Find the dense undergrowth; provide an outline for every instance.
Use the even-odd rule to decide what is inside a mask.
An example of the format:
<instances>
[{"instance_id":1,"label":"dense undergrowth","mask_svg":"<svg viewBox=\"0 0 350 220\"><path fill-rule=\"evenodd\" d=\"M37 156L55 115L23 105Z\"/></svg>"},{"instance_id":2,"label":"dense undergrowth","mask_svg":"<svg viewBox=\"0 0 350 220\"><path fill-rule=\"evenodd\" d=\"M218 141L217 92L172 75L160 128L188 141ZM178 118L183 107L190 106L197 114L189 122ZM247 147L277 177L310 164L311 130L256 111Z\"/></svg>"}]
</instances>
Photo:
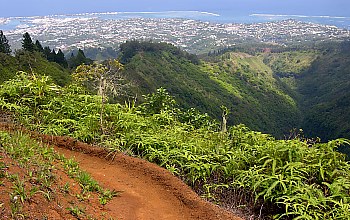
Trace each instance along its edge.
<instances>
[{"instance_id":1,"label":"dense undergrowth","mask_svg":"<svg viewBox=\"0 0 350 220\"><path fill-rule=\"evenodd\" d=\"M18 121L27 127L47 134L71 136L82 141L107 147L112 155L121 151L145 158L166 168L183 179L205 197L213 201L234 209L248 207L256 208L255 217L283 219L349 219L350 201L350 167L343 154L336 151L340 145L349 145L349 141L340 139L324 143L311 142L298 137L291 140L276 140L271 136L250 130L243 125L231 126L226 133L221 132L217 123L194 109L185 110L177 109L174 100L163 88L145 97L145 102L138 107L131 104L106 104L101 112L102 100L100 96L89 94L81 87L75 84L64 87L57 86L48 77L20 72L15 78L4 83L0 90L0 105L2 109L13 113ZM225 198L231 196L236 203L231 206ZM103 123L99 120L103 111Z\"/></svg>"}]
</instances>

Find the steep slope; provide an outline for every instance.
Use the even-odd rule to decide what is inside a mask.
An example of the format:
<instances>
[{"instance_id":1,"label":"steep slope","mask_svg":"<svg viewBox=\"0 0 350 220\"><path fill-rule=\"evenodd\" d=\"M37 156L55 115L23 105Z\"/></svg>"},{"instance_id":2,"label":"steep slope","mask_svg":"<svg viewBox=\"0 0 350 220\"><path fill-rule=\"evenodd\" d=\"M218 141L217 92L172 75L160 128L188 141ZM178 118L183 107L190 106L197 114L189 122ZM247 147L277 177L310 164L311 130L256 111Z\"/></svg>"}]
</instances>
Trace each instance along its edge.
<instances>
[{"instance_id":1,"label":"steep slope","mask_svg":"<svg viewBox=\"0 0 350 220\"><path fill-rule=\"evenodd\" d=\"M271 67L272 71L276 74L280 75L281 76L287 76L291 74L299 75L300 74L304 71L308 69L313 61L314 61L319 53L320 52L318 52L314 50L307 50L303 51L291 51L279 53L267 53L263 54L264 59L264 63Z\"/></svg>"},{"instance_id":2,"label":"steep slope","mask_svg":"<svg viewBox=\"0 0 350 220\"><path fill-rule=\"evenodd\" d=\"M99 96L89 94L79 85L70 85L66 87L57 87L49 78L22 73L12 80L5 82L0 89L0 106L16 115L16 120L32 130L41 131L49 135L47 140L52 140L52 135L67 135L86 142L106 146L93 154L114 159L118 162L123 161L123 154L136 155L165 168L179 177L201 195L232 210L240 210L244 208L251 218L285 218L332 219L349 219L350 164L345 161L345 156L337 151L338 147L350 145L349 141L344 139L334 140L324 144L296 138L289 140L277 140L268 135L253 131L242 125L229 127L225 133L217 130L215 125L199 114L190 114L186 111L172 108L173 99L162 90L148 96L145 103L139 106L115 104L103 104ZM76 140L68 138L54 144L67 146L70 142L75 150L82 147ZM126 164L127 169L121 169L121 173L133 173L137 161ZM136 175L144 183L153 184L144 178L149 172L141 167L141 173ZM192 207L193 203L179 194L178 200ZM168 186L169 180L156 176L155 180ZM92 170L97 167L108 168L101 164L93 166L87 161L88 168ZM3 143L0 147L16 151L17 148ZM115 179L112 167L105 175ZM95 178L102 177L104 173L98 169ZM101 124L101 109L104 109L104 120ZM100 192L95 183L88 189L96 189ZM88 182L83 174L84 183ZM134 190L134 194L143 194ZM81 149L86 152L92 149ZM24 161L37 161L25 159Z\"/></svg>"},{"instance_id":3,"label":"steep slope","mask_svg":"<svg viewBox=\"0 0 350 220\"><path fill-rule=\"evenodd\" d=\"M171 95L175 96L177 103L186 108L195 107L201 111L206 112L217 119L221 120L221 111L220 106L224 105L231 110L228 120L229 124L235 124L244 123L253 129L273 134L278 137L282 137L292 129L298 125L298 118L300 118L297 105L288 93L279 80L274 78L271 69L263 63L263 57L253 57L243 53L227 53L212 60L198 65L193 63L187 57L181 56L168 50L148 51L141 51L133 52L133 56L125 63L126 71L125 75L136 85L134 90L138 95L154 92L156 88L163 87L167 89Z\"/></svg>"},{"instance_id":4,"label":"steep slope","mask_svg":"<svg viewBox=\"0 0 350 220\"><path fill-rule=\"evenodd\" d=\"M70 219L74 218L81 219L122 219L126 220L177 219L239 220L241 219L211 203L205 201L201 198L179 179L166 170L144 160L120 154L114 156L112 161L106 159L109 155L107 149L94 147L77 141L71 138L33 133L28 132L7 123L0 123L0 139L1 143L0 152L0 194L1 216L6 219L22 219L21 216L25 216L30 219ZM108 199L106 204L102 203L102 190L116 190L118 195ZM99 190L89 192L85 184L98 184ZM89 177L84 181L80 174L83 173ZM17 196L24 201L20 202L13 199ZM52 144L52 146L48 146L42 142ZM76 176L74 172L81 173Z\"/></svg>"},{"instance_id":5,"label":"steep slope","mask_svg":"<svg viewBox=\"0 0 350 220\"><path fill-rule=\"evenodd\" d=\"M220 114L220 106L223 105L222 99L229 100L230 98L225 89L215 82L211 80L209 76L200 70L199 66L193 64L188 60L184 58L180 58L168 52L164 51L159 53L152 53L144 52L136 54L126 65L126 74L137 86L137 94L146 94L155 91L157 88L162 87L166 88L176 99L180 106L187 108L191 107L195 107L216 117Z\"/></svg>"},{"instance_id":6,"label":"steep slope","mask_svg":"<svg viewBox=\"0 0 350 220\"><path fill-rule=\"evenodd\" d=\"M274 75L276 76L290 88L290 93L294 95L296 99L299 95L297 91L297 84L296 79L304 72L309 69L312 63L317 57L320 53L320 51L308 49L303 50L293 51L289 51L270 53L266 53L262 54L264 63L270 67Z\"/></svg>"},{"instance_id":7,"label":"steep slope","mask_svg":"<svg viewBox=\"0 0 350 220\"><path fill-rule=\"evenodd\" d=\"M299 108L302 113L302 119L298 127L304 128L304 132L307 137L320 137L322 141L343 137L350 138L350 115L349 117L350 107L349 99L350 97L350 76L349 72L350 66L350 45L349 41L339 43L335 42L327 42L318 46L313 49L280 52L263 54L265 64L269 66L277 77L284 83L291 95L298 104Z\"/></svg>"},{"instance_id":8,"label":"steep slope","mask_svg":"<svg viewBox=\"0 0 350 220\"><path fill-rule=\"evenodd\" d=\"M1 53L0 54L0 73L1 75L0 80L0 84L4 82L9 79L13 78L17 71L24 71L29 72L33 71L41 74L51 76L54 81L59 85L63 85L67 84L70 80L70 74L68 70L62 67L56 63L47 61L40 53L18 52L15 56L11 56Z\"/></svg>"},{"instance_id":9,"label":"steep slope","mask_svg":"<svg viewBox=\"0 0 350 220\"><path fill-rule=\"evenodd\" d=\"M324 140L342 137L350 137L350 66L350 42L346 42L339 45L338 49L326 51L315 60L310 68L302 74L298 81L298 91L302 96L302 111L305 112L304 119L302 126L305 130L307 135L312 136L317 136Z\"/></svg>"},{"instance_id":10,"label":"steep slope","mask_svg":"<svg viewBox=\"0 0 350 220\"><path fill-rule=\"evenodd\" d=\"M229 92L231 99L235 101L234 105L231 105L234 123L243 123L248 125L254 129L270 133L278 137L281 137L297 126L299 122L300 114L297 103L290 94L288 90L280 80L275 77L270 67L264 64L262 56L253 56L243 53L226 53L214 62L208 62L204 64L202 70L210 74L210 78L217 82Z\"/></svg>"}]
</instances>

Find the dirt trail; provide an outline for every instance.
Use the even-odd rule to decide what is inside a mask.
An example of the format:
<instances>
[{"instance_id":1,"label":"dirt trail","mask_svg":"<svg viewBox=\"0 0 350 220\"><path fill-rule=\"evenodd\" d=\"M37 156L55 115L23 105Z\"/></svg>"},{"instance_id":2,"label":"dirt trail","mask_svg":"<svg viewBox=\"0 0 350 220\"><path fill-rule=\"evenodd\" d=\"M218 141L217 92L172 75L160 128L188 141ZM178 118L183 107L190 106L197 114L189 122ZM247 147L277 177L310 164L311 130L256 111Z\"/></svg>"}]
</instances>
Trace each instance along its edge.
<instances>
[{"instance_id":1,"label":"dirt trail","mask_svg":"<svg viewBox=\"0 0 350 220\"><path fill-rule=\"evenodd\" d=\"M113 155L113 161L108 153L105 149L88 145L67 137L56 137L38 134L34 134L33 136L40 139L44 142L52 144L59 153L63 153L67 157L73 157L80 163L80 168L86 171L104 187L122 192L120 196L114 199L106 205L108 214L121 220L190 220L194 219L201 220L241 220L241 219L213 204L203 200L183 182L168 171L154 164L144 160L120 154Z\"/></svg>"},{"instance_id":2,"label":"dirt trail","mask_svg":"<svg viewBox=\"0 0 350 220\"><path fill-rule=\"evenodd\" d=\"M79 152L68 150L63 148L55 147L58 152L63 154L67 157L74 157L80 164L81 169L85 170L91 174L95 179L105 187L117 190L122 191L121 196L116 198L106 205L109 214L119 219L128 220L161 220L208 219L239 219L227 212L201 199L185 184L166 170L148 162L140 159L129 157L121 154L117 154L113 162L109 162L104 159Z\"/></svg>"},{"instance_id":3,"label":"dirt trail","mask_svg":"<svg viewBox=\"0 0 350 220\"><path fill-rule=\"evenodd\" d=\"M165 169L147 161L122 154L115 154L112 161L111 156L104 148L96 147L80 142L68 137L52 136L24 131L31 134L32 137L54 146L55 150L69 158L75 158L79 163L80 168L86 171L104 187L121 192L120 196L115 198L105 206L107 214L119 220L190 220L194 219L199 220L241 220L241 219L211 203L207 202L202 199L184 183ZM20 130L16 126L0 123L1 129L10 130Z\"/></svg>"}]
</instances>

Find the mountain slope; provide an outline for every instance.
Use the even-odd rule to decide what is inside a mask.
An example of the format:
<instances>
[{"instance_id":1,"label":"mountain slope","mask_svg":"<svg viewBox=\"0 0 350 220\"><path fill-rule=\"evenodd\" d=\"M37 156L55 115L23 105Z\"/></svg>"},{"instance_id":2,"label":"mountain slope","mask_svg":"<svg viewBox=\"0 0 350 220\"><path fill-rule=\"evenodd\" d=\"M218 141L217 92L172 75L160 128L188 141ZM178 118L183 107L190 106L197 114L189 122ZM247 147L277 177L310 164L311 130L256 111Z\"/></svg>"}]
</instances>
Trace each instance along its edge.
<instances>
[{"instance_id":1,"label":"mountain slope","mask_svg":"<svg viewBox=\"0 0 350 220\"><path fill-rule=\"evenodd\" d=\"M258 56L253 56L243 53L227 53L219 57L219 61L213 62L209 62L204 64L203 70L209 73L214 81L219 82L229 93L233 99L237 100L235 105L232 108L232 115L234 119L234 123L244 123L255 129L271 133L279 137L288 132L297 126L300 115L297 104L280 81L274 77L272 70L268 66L263 63L262 57Z\"/></svg>"},{"instance_id":2,"label":"mountain slope","mask_svg":"<svg viewBox=\"0 0 350 220\"><path fill-rule=\"evenodd\" d=\"M21 52L17 52L15 56L11 56L1 53L0 54L0 71L1 75L0 80L0 84L9 79L13 78L17 71L22 71L29 72L33 71L41 74L51 76L54 81L61 86L67 84L70 80L70 74L68 70L62 67L56 63L47 61L40 53L32 53L23 51Z\"/></svg>"},{"instance_id":3,"label":"mountain slope","mask_svg":"<svg viewBox=\"0 0 350 220\"><path fill-rule=\"evenodd\" d=\"M345 156L337 152L338 147L350 144L348 140L340 139L323 143L311 142L298 138L287 140L277 140L268 135L253 131L242 125L229 127L225 133L217 130L203 115L196 114L188 115L188 110L175 109L170 105L174 102L171 97L159 90L156 94L149 95L145 102L139 106L103 103L101 97L87 93L85 89L75 84L64 87L58 87L47 77L23 73L15 78L2 84L0 91L0 104L2 109L11 111L18 121L28 128L46 133L49 141L53 139L51 135L68 135L79 140L97 144L107 148L97 148L105 154L93 152L103 157L116 158L119 165L122 158L118 158L118 153L136 155L164 167L179 177L204 197L233 210L244 208L251 218L280 218L335 219L349 219L350 164L345 161ZM80 142L64 137L59 144L66 145L70 142L75 149L81 149ZM93 184L88 186L81 184L87 189L96 189L96 183L84 174L82 180ZM176 193L180 202L195 208L195 203ZM132 161L122 173L131 173L140 162ZM14 156L18 156L18 147L4 143L1 147L15 152ZM106 176L117 173L105 166L92 166L88 163L90 170L99 167L106 168ZM168 181L157 176L154 178L172 188ZM68 171L74 172L76 165L67 159L70 165ZM148 182L142 178L147 174L147 169L141 169L142 183ZM36 162L20 155L21 162ZM103 178L104 170L99 170L97 175ZM197 127L198 119L204 123ZM45 150L44 158L49 156ZM21 143L21 147L29 146ZM92 149L82 149L85 152ZM27 154L25 149L22 153ZM186 120L181 116L186 116Z\"/></svg>"},{"instance_id":4,"label":"mountain slope","mask_svg":"<svg viewBox=\"0 0 350 220\"><path fill-rule=\"evenodd\" d=\"M247 54L241 53L227 53L217 57L211 61L202 62L202 64L198 64L194 63L187 57L175 52L177 48L170 48L155 50L140 50L131 52L127 49L129 56L125 63L125 74L128 79L134 82L135 86L134 90L138 95L154 92L158 87L165 87L181 106L186 108L195 107L201 111L206 112L217 119L221 120L221 111L220 106L224 105L231 110L228 120L229 124L236 124L243 123L254 129L273 134L278 137L282 137L292 129L298 125L299 114L297 105L291 96L289 95L281 82L273 76L271 68L264 64L262 57L253 57Z\"/></svg>"},{"instance_id":5,"label":"mountain slope","mask_svg":"<svg viewBox=\"0 0 350 220\"><path fill-rule=\"evenodd\" d=\"M228 93L217 83L211 80L209 76L200 70L199 66L193 64L188 60L184 58L180 58L168 52L164 51L159 53L154 53L144 52L136 54L126 65L126 74L137 86L137 90L138 94L146 94L160 87L166 88L176 99L179 104L183 107L196 107L202 111L210 113L214 116L218 116L220 113L220 105L222 105L221 99L225 96L225 100L229 99Z\"/></svg>"},{"instance_id":6,"label":"mountain slope","mask_svg":"<svg viewBox=\"0 0 350 220\"><path fill-rule=\"evenodd\" d=\"M316 59L308 70L304 72L298 80L298 92L303 96L301 104L303 112L305 112L303 124L302 125L309 136L317 136L324 140L342 137L350 137L350 66L350 42L345 42L340 44L338 49L325 52Z\"/></svg>"},{"instance_id":7,"label":"mountain slope","mask_svg":"<svg viewBox=\"0 0 350 220\"><path fill-rule=\"evenodd\" d=\"M350 53L350 44L348 40L344 42L327 42L318 46L313 49L299 50L295 51L293 50L277 53L269 53L263 54L265 64L269 66L277 77L283 82L288 89L290 94L298 104L299 108L302 113L302 118L298 127L303 128L304 132L307 137L320 137L323 142L331 139L345 137L350 137L350 118L349 114L350 110L350 70L350 61L349 57Z\"/></svg>"}]
</instances>

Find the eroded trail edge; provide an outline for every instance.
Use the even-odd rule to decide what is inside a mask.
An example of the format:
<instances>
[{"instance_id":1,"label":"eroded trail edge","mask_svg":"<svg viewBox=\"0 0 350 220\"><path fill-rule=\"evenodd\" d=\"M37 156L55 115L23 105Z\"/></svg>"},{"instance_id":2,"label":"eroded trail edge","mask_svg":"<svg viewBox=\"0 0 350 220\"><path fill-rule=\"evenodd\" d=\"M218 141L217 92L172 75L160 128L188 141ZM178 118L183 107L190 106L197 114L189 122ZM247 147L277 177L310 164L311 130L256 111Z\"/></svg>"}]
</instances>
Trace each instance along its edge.
<instances>
[{"instance_id":1,"label":"eroded trail edge","mask_svg":"<svg viewBox=\"0 0 350 220\"><path fill-rule=\"evenodd\" d=\"M202 199L184 183L165 169L142 159L131 157L120 153L111 155L106 149L89 145L68 137L44 135L36 133L31 133L33 137L53 146L55 150L67 157L74 158L80 164L80 168L86 171L104 187L116 190L121 192L120 197L115 198L106 205L106 212L117 219L130 220L138 220L161 219L167 220L186 219L229 219L236 220L240 219L229 212L217 206ZM15 130L13 126L1 124L2 129L11 130Z\"/></svg>"}]
</instances>

